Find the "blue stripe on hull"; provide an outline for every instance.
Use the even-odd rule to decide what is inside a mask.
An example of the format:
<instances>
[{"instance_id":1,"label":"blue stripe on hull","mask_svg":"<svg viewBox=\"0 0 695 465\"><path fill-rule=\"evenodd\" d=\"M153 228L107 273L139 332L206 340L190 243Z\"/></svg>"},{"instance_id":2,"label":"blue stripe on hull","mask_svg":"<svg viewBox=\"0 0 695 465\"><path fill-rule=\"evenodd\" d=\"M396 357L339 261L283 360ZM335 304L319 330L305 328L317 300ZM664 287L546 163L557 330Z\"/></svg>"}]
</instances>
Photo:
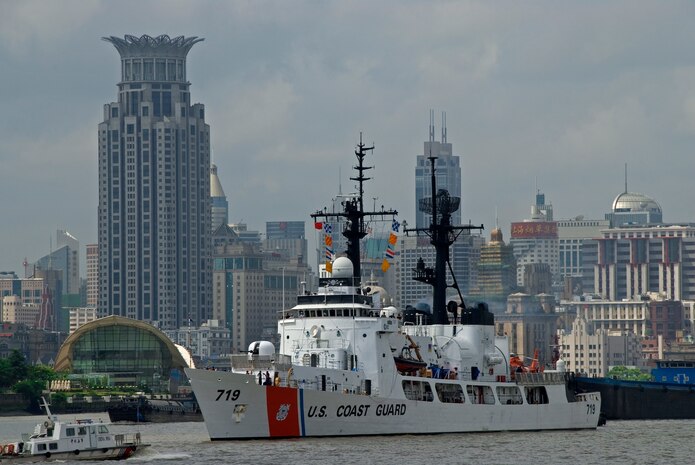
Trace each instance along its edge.
<instances>
[{"instance_id":1,"label":"blue stripe on hull","mask_svg":"<svg viewBox=\"0 0 695 465\"><path fill-rule=\"evenodd\" d=\"M305 429L304 408L303 403L304 405L303 398L303 389L299 389L299 401L301 432L301 436L304 437L306 436Z\"/></svg>"}]
</instances>

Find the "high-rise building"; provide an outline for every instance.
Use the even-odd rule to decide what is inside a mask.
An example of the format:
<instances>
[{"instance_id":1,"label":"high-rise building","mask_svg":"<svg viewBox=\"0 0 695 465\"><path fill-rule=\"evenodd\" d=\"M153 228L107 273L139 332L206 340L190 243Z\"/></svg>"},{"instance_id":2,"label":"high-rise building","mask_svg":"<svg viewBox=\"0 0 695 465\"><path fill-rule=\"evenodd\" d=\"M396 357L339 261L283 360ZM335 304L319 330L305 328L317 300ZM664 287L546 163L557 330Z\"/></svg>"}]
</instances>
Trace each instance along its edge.
<instances>
[{"instance_id":1,"label":"high-rise building","mask_svg":"<svg viewBox=\"0 0 695 465\"><path fill-rule=\"evenodd\" d=\"M99 310L101 315L117 315L156 323L161 329L174 329L191 322L197 326L211 316L211 216L210 177L210 130L205 121L205 110L202 104L192 104L186 72L186 57L192 46L203 39L192 37L147 36L137 37L127 35L123 38L111 36L103 39L115 46L121 56L121 79L118 85L118 101L104 105L104 121L99 124L99 205L98 210Z\"/></svg>"},{"instance_id":2,"label":"high-rise building","mask_svg":"<svg viewBox=\"0 0 695 465\"><path fill-rule=\"evenodd\" d=\"M221 224L228 224L228 202L219 179L217 172L217 166L213 163L210 168L210 184L211 206L211 221L212 227L211 231L214 232Z\"/></svg>"},{"instance_id":3,"label":"high-rise building","mask_svg":"<svg viewBox=\"0 0 695 465\"><path fill-rule=\"evenodd\" d=\"M62 270L63 290L64 294L75 295L79 295L80 289L79 256L79 241L67 231L58 229L56 233L57 245L57 249L51 252L47 255L37 260L35 264L36 268L43 270Z\"/></svg>"},{"instance_id":4,"label":"high-rise building","mask_svg":"<svg viewBox=\"0 0 695 465\"><path fill-rule=\"evenodd\" d=\"M98 304L98 244L88 244L86 247L86 257L87 279L87 291L86 306L92 308L96 308Z\"/></svg>"},{"instance_id":5,"label":"high-rise building","mask_svg":"<svg viewBox=\"0 0 695 465\"><path fill-rule=\"evenodd\" d=\"M600 237L602 229L607 229L609 226L609 220L590 220L580 216L573 219L557 221L559 256L559 271L561 278L574 277L581 277L583 274L582 250L586 242L594 240Z\"/></svg>"},{"instance_id":6,"label":"high-rise building","mask_svg":"<svg viewBox=\"0 0 695 465\"><path fill-rule=\"evenodd\" d=\"M607 229L602 231L596 247L588 248L586 253L594 253L585 265L586 274L593 278L593 292L609 300L638 299L643 295L650 292L663 294L667 299L680 300L695 300L695 227L691 225L662 225L655 226L635 226ZM593 264L593 270L587 270L586 264Z\"/></svg>"},{"instance_id":7,"label":"high-rise building","mask_svg":"<svg viewBox=\"0 0 695 465\"><path fill-rule=\"evenodd\" d=\"M492 313L502 313L506 308L507 297L516 290L516 264L512 246L504 243L502 231L498 228L491 231L490 242L482 246L477 264L477 276L476 285L469 292L469 300L480 300L487 303Z\"/></svg>"},{"instance_id":8,"label":"high-rise building","mask_svg":"<svg viewBox=\"0 0 695 465\"><path fill-rule=\"evenodd\" d=\"M36 328L39 321L39 316L44 308L46 293L44 278L19 278L13 273L7 273L0 276L0 317L3 322L18 323L25 324L27 327Z\"/></svg>"},{"instance_id":9,"label":"high-rise building","mask_svg":"<svg viewBox=\"0 0 695 465\"><path fill-rule=\"evenodd\" d=\"M307 264L308 245L305 232L305 222L301 221L272 221L266 223L266 236L264 242L264 248L266 252L273 253L278 253L288 260L293 260L303 264Z\"/></svg>"},{"instance_id":10,"label":"high-rise building","mask_svg":"<svg viewBox=\"0 0 695 465\"><path fill-rule=\"evenodd\" d=\"M250 343L257 340L269 340L277 342L277 321L281 311L295 305L303 281L309 281L311 277L309 267L296 261L287 260L283 256L262 250L259 242L246 241L229 226L218 228L215 233L213 284L213 318L219 321L221 325L231 331L231 347L234 352L246 351Z\"/></svg>"},{"instance_id":11,"label":"high-rise building","mask_svg":"<svg viewBox=\"0 0 695 465\"><path fill-rule=\"evenodd\" d=\"M559 281L559 263L557 222L552 221L552 206L545 204L545 195L538 193L536 197L536 204L532 206L531 217L521 222L512 222L510 243L513 247L515 258L517 262L517 286L525 286L524 277L524 266L535 263L548 263L554 280Z\"/></svg>"},{"instance_id":12,"label":"high-rise building","mask_svg":"<svg viewBox=\"0 0 695 465\"><path fill-rule=\"evenodd\" d=\"M419 207L432 199L432 172L433 168L437 190L446 190L451 197L461 198L461 169L459 156L453 154L453 146L447 139L446 114L442 113L441 141L435 141L434 111L430 111L429 141L424 142L423 154L416 157L415 179L416 229L427 229L431 224L431 215ZM434 266L436 252L427 237L401 236L396 254L397 279L396 305L403 307L424 302L429 303L432 297L432 286L413 280L413 271L421 258L426 266ZM451 247L450 256L454 276L447 270L447 282L453 284L454 278L461 292L466 294L476 280L477 269L475 265L484 241L483 237L463 233ZM451 212L451 224L455 226L461 225L461 209ZM458 299L458 294L452 289L449 298ZM436 157L433 166L429 157Z\"/></svg>"},{"instance_id":13,"label":"high-rise building","mask_svg":"<svg viewBox=\"0 0 695 465\"><path fill-rule=\"evenodd\" d=\"M435 141L434 115L432 110L430 116L429 139L424 145L424 153L417 156L415 176L416 192L416 228L428 228L431 222L431 216L417 208L424 199L432 199L432 167L428 157L437 157L434 165L437 189L446 189L451 196L461 198L461 170L459 156L453 155L452 144L447 142L446 113L442 114L442 130L441 141ZM461 225L461 210L451 213L451 225Z\"/></svg>"}]
</instances>

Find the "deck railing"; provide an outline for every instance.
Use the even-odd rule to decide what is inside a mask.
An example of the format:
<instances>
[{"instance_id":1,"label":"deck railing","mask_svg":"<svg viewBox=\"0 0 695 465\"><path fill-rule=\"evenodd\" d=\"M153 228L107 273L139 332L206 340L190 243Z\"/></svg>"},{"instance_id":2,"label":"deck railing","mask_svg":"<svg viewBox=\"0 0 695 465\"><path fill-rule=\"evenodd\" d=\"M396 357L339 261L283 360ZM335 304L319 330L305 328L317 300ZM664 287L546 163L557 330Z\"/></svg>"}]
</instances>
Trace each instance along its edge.
<instances>
[{"instance_id":1,"label":"deck railing","mask_svg":"<svg viewBox=\"0 0 695 465\"><path fill-rule=\"evenodd\" d=\"M240 355L230 355L231 365L234 370L246 370L250 371L261 370L268 370L273 369L276 371L287 371L291 366L291 356L277 354L271 355L238 354Z\"/></svg>"}]
</instances>

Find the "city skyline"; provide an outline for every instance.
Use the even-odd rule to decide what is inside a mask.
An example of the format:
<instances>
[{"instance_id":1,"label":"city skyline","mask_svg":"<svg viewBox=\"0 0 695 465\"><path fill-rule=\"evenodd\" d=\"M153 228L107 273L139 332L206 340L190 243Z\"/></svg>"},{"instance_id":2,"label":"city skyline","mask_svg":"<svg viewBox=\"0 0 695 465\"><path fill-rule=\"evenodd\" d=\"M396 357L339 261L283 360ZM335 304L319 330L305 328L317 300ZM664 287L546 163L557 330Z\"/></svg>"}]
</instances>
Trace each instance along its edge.
<instances>
[{"instance_id":1,"label":"city skyline","mask_svg":"<svg viewBox=\"0 0 695 465\"><path fill-rule=\"evenodd\" d=\"M3 81L5 111L0 122L0 194L6 219L0 232L4 248L0 268L23 274L22 259L35 260L49 253L49 239L57 227L67 229L84 244L97 242L97 130L103 102L113 100L120 65L101 36L180 34L207 38L188 61L195 102L204 102L211 127L212 162L216 164L229 202L229 220L260 231L267 220L308 219L311 212L330 204L339 183L349 193L351 154L362 130L366 142L375 142L373 178L366 195L400 212L399 219L415 223L413 166L428 134L428 110L446 111L448 139L462 160L462 220L494 228L496 208L506 238L510 222L526 217L537 186L553 200L556 220L578 216L602 219L616 195L623 191L623 166L629 164L629 191L644 193L662 204L665 222L695 222L695 213L690 205L689 174L695 170L695 157L689 156L695 141L695 59L688 47L695 35L693 6L685 3L619 2L603 5L538 3L531 6L500 3L448 3L420 4L355 2L350 4L203 2L167 8L165 2L64 2L38 2L4 3L0 6L0 58L5 63Z\"/></svg>"}]
</instances>

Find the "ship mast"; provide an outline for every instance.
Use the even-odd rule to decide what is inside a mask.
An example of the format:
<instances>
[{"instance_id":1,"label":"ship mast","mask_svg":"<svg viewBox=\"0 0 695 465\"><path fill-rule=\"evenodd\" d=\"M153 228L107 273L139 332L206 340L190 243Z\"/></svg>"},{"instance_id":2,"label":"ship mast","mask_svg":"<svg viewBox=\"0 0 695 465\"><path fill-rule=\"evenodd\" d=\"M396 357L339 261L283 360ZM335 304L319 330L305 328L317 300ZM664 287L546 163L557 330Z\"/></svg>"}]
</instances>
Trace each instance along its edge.
<instances>
[{"instance_id":1,"label":"ship mast","mask_svg":"<svg viewBox=\"0 0 695 465\"><path fill-rule=\"evenodd\" d=\"M449 249L463 231L480 230L484 229L483 225L477 226L468 225L458 226L451 225L451 214L460 208L460 198L451 196L446 189L436 190L435 162L437 157L430 155L428 159L431 164L431 185L432 193L431 198L420 199L419 210L431 215L431 222L429 228L420 228L404 229L405 233L414 232L418 235L423 234L430 237L430 243L434 246L436 255L434 269L427 267L420 261L412 279L431 285L433 289L432 323L445 325L449 323L446 301L446 287L456 288L461 298L461 305L465 308L461 294L456 281L450 261ZM455 281L452 286L447 286L446 270L447 264Z\"/></svg>"},{"instance_id":2,"label":"ship mast","mask_svg":"<svg viewBox=\"0 0 695 465\"><path fill-rule=\"evenodd\" d=\"M372 178L365 177L365 172L373 167L364 166L364 159L368 152L373 150L374 146L367 147L362 141L362 133L360 133L360 141L355 152L358 163L353 167L357 172L356 176L349 179L358 182L358 191L357 195L342 202L343 212L329 213L325 209L310 215L315 221L321 219L327 222L331 219L344 218L346 222L341 234L347 239L347 247L346 254L353 264L353 285L358 286L361 281L361 271L360 242L367 234L367 229L365 223L365 218L378 218L383 220L387 217L395 218L398 212L392 209L386 210L382 206L380 211L364 211L364 182Z\"/></svg>"}]
</instances>

